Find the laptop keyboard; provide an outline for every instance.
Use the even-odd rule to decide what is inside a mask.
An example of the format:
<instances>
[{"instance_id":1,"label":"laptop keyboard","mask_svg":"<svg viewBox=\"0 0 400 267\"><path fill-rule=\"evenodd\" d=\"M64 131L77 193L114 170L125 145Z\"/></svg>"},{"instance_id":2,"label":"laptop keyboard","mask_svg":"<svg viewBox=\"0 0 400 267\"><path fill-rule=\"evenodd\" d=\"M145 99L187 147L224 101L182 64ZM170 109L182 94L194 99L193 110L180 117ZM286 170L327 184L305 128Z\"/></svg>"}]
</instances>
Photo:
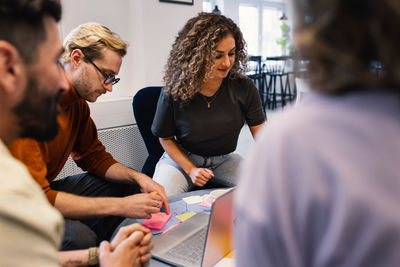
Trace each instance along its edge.
<instances>
[{"instance_id":1,"label":"laptop keyboard","mask_svg":"<svg viewBox=\"0 0 400 267\"><path fill-rule=\"evenodd\" d=\"M176 258L186 262L192 265L196 265L200 266L203 254L204 247L207 231L207 226L205 226L182 242L169 250L166 254L167 256Z\"/></svg>"}]
</instances>

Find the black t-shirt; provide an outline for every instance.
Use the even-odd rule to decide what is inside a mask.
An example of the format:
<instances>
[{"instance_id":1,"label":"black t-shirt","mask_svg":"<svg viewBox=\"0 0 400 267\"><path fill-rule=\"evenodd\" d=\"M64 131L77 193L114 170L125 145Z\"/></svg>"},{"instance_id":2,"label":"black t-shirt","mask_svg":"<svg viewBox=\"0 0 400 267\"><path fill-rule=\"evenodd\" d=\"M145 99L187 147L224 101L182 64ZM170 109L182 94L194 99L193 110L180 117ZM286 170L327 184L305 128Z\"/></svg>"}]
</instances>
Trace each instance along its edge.
<instances>
[{"instance_id":1,"label":"black t-shirt","mask_svg":"<svg viewBox=\"0 0 400 267\"><path fill-rule=\"evenodd\" d=\"M214 156L227 154L232 152L236 149L238 137L245 120L249 126L254 126L263 123L265 119L258 92L252 81L247 78L241 78L233 79L225 78L216 94L211 97L206 97L197 92L192 101L187 105L181 106L179 102L174 101L171 96L163 91L161 92L152 126L152 131L155 136L162 137L167 137L174 136L179 144L186 150L198 155L207 156ZM210 102L210 108L207 107Z\"/></svg>"}]
</instances>

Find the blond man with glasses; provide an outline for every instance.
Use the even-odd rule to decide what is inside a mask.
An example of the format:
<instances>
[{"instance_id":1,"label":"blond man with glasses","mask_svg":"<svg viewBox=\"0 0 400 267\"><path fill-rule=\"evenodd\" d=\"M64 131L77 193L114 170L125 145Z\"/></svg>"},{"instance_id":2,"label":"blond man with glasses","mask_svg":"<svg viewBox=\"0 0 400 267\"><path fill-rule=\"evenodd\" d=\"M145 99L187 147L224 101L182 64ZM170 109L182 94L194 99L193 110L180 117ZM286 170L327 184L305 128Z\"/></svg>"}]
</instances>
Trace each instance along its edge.
<instances>
[{"instance_id":1,"label":"blond man with glasses","mask_svg":"<svg viewBox=\"0 0 400 267\"><path fill-rule=\"evenodd\" d=\"M112 91L113 87L119 80L118 75L123 57L127 52L127 44L115 33L103 25L96 23L87 23L77 27L66 37L64 45L65 49L63 56L67 78L71 89L61 100L61 112L59 116L60 132L51 142L40 142L30 139L18 139L10 147L12 154L26 164L31 174L42 188L51 204L60 211L66 220L66 227L61 250L80 249L97 246L101 240L108 240L115 229L124 217L137 218L150 218L152 213L159 212L163 205L168 209L168 203L164 188L142 173L128 168L118 162L107 152L97 136L97 129L90 115L89 107L86 101L95 102L99 96ZM64 165L69 155L85 173L54 181ZM155 190L158 194L149 194Z\"/></svg>"}]
</instances>

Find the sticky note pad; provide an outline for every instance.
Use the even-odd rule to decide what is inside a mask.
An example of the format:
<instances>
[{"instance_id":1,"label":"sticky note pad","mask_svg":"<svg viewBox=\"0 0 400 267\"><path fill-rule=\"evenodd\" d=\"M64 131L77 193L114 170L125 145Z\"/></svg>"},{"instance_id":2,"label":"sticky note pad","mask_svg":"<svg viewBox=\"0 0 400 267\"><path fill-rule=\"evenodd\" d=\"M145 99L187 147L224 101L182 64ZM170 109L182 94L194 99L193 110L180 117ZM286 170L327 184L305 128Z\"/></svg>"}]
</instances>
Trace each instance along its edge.
<instances>
[{"instance_id":1,"label":"sticky note pad","mask_svg":"<svg viewBox=\"0 0 400 267\"><path fill-rule=\"evenodd\" d=\"M166 233L177 226L183 222L178 222L177 224L173 225L172 225L163 232L164 235Z\"/></svg>"},{"instance_id":2,"label":"sticky note pad","mask_svg":"<svg viewBox=\"0 0 400 267\"><path fill-rule=\"evenodd\" d=\"M209 208L211 208L213 200L213 198L211 196L207 195L206 194L203 198L203 200L199 205Z\"/></svg>"},{"instance_id":3,"label":"sticky note pad","mask_svg":"<svg viewBox=\"0 0 400 267\"><path fill-rule=\"evenodd\" d=\"M151 219L147 219L142 222L142 225L150 229L151 230L161 230L168 221L171 218L172 214L167 214L163 212L158 212L160 213L153 213Z\"/></svg>"},{"instance_id":4,"label":"sticky note pad","mask_svg":"<svg viewBox=\"0 0 400 267\"><path fill-rule=\"evenodd\" d=\"M176 218L181 219L179 220L184 221L190 218L196 214L195 212L190 212L176 216Z\"/></svg>"},{"instance_id":5,"label":"sticky note pad","mask_svg":"<svg viewBox=\"0 0 400 267\"><path fill-rule=\"evenodd\" d=\"M170 203L170 211L174 216L182 214L187 212L188 211L187 204L185 201L181 200L178 201Z\"/></svg>"},{"instance_id":6,"label":"sticky note pad","mask_svg":"<svg viewBox=\"0 0 400 267\"><path fill-rule=\"evenodd\" d=\"M191 197L186 197L182 199L188 204L196 204L202 202L202 197L200 196L189 196Z\"/></svg>"}]
</instances>

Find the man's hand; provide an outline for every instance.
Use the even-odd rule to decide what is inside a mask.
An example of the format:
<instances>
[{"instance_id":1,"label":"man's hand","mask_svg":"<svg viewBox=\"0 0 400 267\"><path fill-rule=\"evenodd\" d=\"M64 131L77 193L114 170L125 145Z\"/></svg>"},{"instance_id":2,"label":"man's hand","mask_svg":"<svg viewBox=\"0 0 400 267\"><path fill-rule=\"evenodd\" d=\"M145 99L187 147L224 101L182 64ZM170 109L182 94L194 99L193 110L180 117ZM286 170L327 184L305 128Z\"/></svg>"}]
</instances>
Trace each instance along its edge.
<instances>
[{"instance_id":1,"label":"man's hand","mask_svg":"<svg viewBox=\"0 0 400 267\"><path fill-rule=\"evenodd\" d=\"M168 199L165 192L164 187L159 184L146 175L142 173L138 173L136 176L136 181L139 185L141 188L141 192L146 193L157 192L160 197L161 197L163 204L164 205L166 209L166 213L169 214L169 206Z\"/></svg>"},{"instance_id":2,"label":"man's hand","mask_svg":"<svg viewBox=\"0 0 400 267\"><path fill-rule=\"evenodd\" d=\"M115 267L136 266L140 267L141 265L140 245L143 240L145 235L140 231L135 231L121 242L113 249L109 242L105 241L101 242L100 247L99 254L99 258L100 266L105 267Z\"/></svg>"},{"instance_id":3,"label":"man's hand","mask_svg":"<svg viewBox=\"0 0 400 267\"><path fill-rule=\"evenodd\" d=\"M125 183L136 183L140 186L143 193L150 193L154 191L158 193L161 198L164 205L168 214L169 212L169 208L168 199L165 192L164 187L157 183L152 180L151 178L144 174L129 168L125 166L120 163L115 163L109 167L105 174L105 178L109 180ZM127 217L132 217L131 215Z\"/></svg>"},{"instance_id":4,"label":"man's hand","mask_svg":"<svg viewBox=\"0 0 400 267\"><path fill-rule=\"evenodd\" d=\"M189 173L189 175L194 185L203 187L214 175L213 173L210 169L204 168L192 168Z\"/></svg>"},{"instance_id":5,"label":"man's hand","mask_svg":"<svg viewBox=\"0 0 400 267\"><path fill-rule=\"evenodd\" d=\"M161 207L163 202L161 197L158 194L142 193L140 194L136 194L124 197L121 200L119 210L119 216L133 218L143 218L147 219L151 218L151 214L154 213L160 212Z\"/></svg>"},{"instance_id":6,"label":"man's hand","mask_svg":"<svg viewBox=\"0 0 400 267\"><path fill-rule=\"evenodd\" d=\"M117 233L113 239L111 243L111 249L114 250L121 242L127 238L133 233L136 231L141 231L145 235L151 232L150 231L148 228L147 228L138 223L134 223L126 226L120 227L120 228Z\"/></svg>"},{"instance_id":7,"label":"man's hand","mask_svg":"<svg viewBox=\"0 0 400 267\"><path fill-rule=\"evenodd\" d=\"M152 257L151 250L153 249L154 245L152 241L152 235L151 233L147 233L142 240L140 244L140 251L139 249L140 260L142 264L142 266L148 266L149 264L149 262Z\"/></svg>"},{"instance_id":8,"label":"man's hand","mask_svg":"<svg viewBox=\"0 0 400 267\"><path fill-rule=\"evenodd\" d=\"M142 240L139 245L140 245L139 252L140 257L140 261L142 264L142 266L147 266L152 256L151 253L151 249L155 246L152 242L152 234L151 234L149 229L137 223L126 226L122 227L121 227L118 232L114 239L112 240L111 245L111 250L114 251L120 243L121 243L126 239L133 233L136 231L141 231L144 235L143 239Z\"/></svg>"}]
</instances>

